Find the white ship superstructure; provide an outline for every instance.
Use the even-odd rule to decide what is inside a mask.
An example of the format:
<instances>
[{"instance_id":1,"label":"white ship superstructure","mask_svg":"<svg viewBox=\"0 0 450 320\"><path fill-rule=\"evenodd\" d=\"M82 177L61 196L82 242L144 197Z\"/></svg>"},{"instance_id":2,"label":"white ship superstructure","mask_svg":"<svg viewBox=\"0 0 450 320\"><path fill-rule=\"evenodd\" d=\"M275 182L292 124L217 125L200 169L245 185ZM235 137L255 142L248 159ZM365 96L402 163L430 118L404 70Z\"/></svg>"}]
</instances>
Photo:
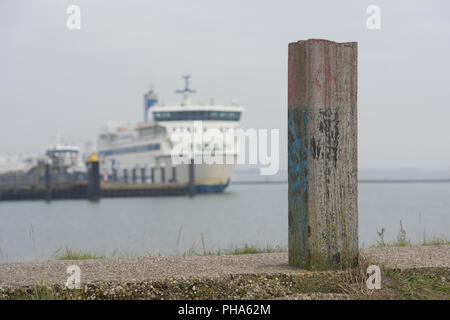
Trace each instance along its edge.
<instances>
[{"instance_id":1,"label":"white ship superstructure","mask_svg":"<svg viewBox=\"0 0 450 320\"><path fill-rule=\"evenodd\" d=\"M44 156L30 154L26 155L6 156L0 157L0 188L16 187L41 187L44 183L45 168L46 164L50 164L52 172L52 182L54 185L68 183L73 183L84 180L86 175L86 167L82 160L80 150L78 146L61 143L58 137L58 142L47 149Z\"/></svg>"},{"instance_id":2,"label":"white ship superstructure","mask_svg":"<svg viewBox=\"0 0 450 320\"><path fill-rule=\"evenodd\" d=\"M180 105L170 106L162 106L157 104L157 97L152 90L145 95L145 121L136 125L111 123L102 129L98 141L98 145L102 174L107 179L115 178L120 181L129 181L133 173L145 178L140 183L150 183L151 171L155 176L153 181L185 185L189 182L189 164L176 164L172 162L171 153L172 149L177 142L172 139L175 131L181 132L194 133L194 124L201 120L203 133L212 128L225 132L229 129L234 128L239 124L243 108L235 104L225 105L206 105L190 103L190 95L195 92L188 86L189 76L185 76L185 89L176 91L184 96ZM221 192L228 186L235 164L196 164L194 166L195 185L198 192ZM237 147L230 149L224 143L215 144L205 140L199 143L195 142L191 146L194 154L201 153L208 148L214 154L223 153L225 149L230 157L229 152L233 149L231 157L237 157Z\"/></svg>"},{"instance_id":3,"label":"white ship superstructure","mask_svg":"<svg viewBox=\"0 0 450 320\"><path fill-rule=\"evenodd\" d=\"M78 146L68 144L64 144L59 142L46 150L47 159L53 168L55 168L61 171L64 171L70 174L75 173L86 173L86 169L85 165L82 160L80 149Z\"/></svg>"}]
</instances>

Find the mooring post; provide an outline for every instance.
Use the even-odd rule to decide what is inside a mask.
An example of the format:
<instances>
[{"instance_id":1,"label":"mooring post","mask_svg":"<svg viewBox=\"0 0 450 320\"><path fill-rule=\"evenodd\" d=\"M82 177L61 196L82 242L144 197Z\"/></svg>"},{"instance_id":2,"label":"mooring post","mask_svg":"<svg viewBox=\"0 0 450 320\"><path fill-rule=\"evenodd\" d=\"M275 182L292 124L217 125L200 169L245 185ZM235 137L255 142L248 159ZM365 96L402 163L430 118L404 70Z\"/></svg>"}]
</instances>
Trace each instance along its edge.
<instances>
[{"instance_id":1,"label":"mooring post","mask_svg":"<svg viewBox=\"0 0 450 320\"><path fill-rule=\"evenodd\" d=\"M132 182L134 185L137 181L137 177L136 168L133 168L132 171Z\"/></svg>"},{"instance_id":2,"label":"mooring post","mask_svg":"<svg viewBox=\"0 0 450 320\"><path fill-rule=\"evenodd\" d=\"M50 163L46 163L45 166L45 200L47 201L51 201L52 199L52 190L51 171L51 165Z\"/></svg>"},{"instance_id":3,"label":"mooring post","mask_svg":"<svg viewBox=\"0 0 450 320\"><path fill-rule=\"evenodd\" d=\"M288 134L289 226L288 231L289 263L302 268L311 269L338 269L357 265L358 251L357 165L357 42L337 43L332 41L312 39L289 44L288 69Z\"/></svg>"},{"instance_id":4,"label":"mooring post","mask_svg":"<svg viewBox=\"0 0 450 320\"><path fill-rule=\"evenodd\" d=\"M165 182L165 167L163 164L160 169L161 173L161 183L164 184Z\"/></svg>"},{"instance_id":5,"label":"mooring post","mask_svg":"<svg viewBox=\"0 0 450 320\"><path fill-rule=\"evenodd\" d=\"M144 184L146 183L146 169L147 168L143 167L141 169L141 183Z\"/></svg>"},{"instance_id":6,"label":"mooring post","mask_svg":"<svg viewBox=\"0 0 450 320\"><path fill-rule=\"evenodd\" d=\"M128 183L128 170L125 168L123 171L123 177L124 183Z\"/></svg>"},{"instance_id":7,"label":"mooring post","mask_svg":"<svg viewBox=\"0 0 450 320\"><path fill-rule=\"evenodd\" d=\"M100 198L100 185L99 162L98 155L94 154L89 157L87 164L88 168L88 179L87 194L88 200L93 201L98 201Z\"/></svg>"},{"instance_id":8,"label":"mooring post","mask_svg":"<svg viewBox=\"0 0 450 320\"><path fill-rule=\"evenodd\" d=\"M151 168L151 183L154 184L155 182L155 168Z\"/></svg>"},{"instance_id":9,"label":"mooring post","mask_svg":"<svg viewBox=\"0 0 450 320\"><path fill-rule=\"evenodd\" d=\"M118 180L117 173L117 169L113 168L115 169L112 169L113 174L112 175L112 180L115 182L119 181Z\"/></svg>"},{"instance_id":10,"label":"mooring post","mask_svg":"<svg viewBox=\"0 0 450 320\"><path fill-rule=\"evenodd\" d=\"M174 183L176 182L176 167L172 167L172 177L171 182Z\"/></svg>"},{"instance_id":11,"label":"mooring post","mask_svg":"<svg viewBox=\"0 0 450 320\"><path fill-rule=\"evenodd\" d=\"M189 196L193 197L194 196L195 196L196 191L195 180L194 163L194 159L192 158L188 166L189 173L188 192Z\"/></svg>"}]
</instances>

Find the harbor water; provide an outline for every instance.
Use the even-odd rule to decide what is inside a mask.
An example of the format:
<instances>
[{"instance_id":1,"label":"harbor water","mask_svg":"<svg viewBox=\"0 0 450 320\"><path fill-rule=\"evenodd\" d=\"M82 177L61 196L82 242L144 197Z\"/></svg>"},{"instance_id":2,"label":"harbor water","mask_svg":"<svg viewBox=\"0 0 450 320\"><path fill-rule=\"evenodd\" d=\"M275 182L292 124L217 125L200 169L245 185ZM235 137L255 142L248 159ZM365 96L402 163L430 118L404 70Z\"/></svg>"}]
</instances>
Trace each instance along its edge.
<instances>
[{"instance_id":1,"label":"harbor water","mask_svg":"<svg viewBox=\"0 0 450 320\"><path fill-rule=\"evenodd\" d=\"M106 256L165 255L182 254L192 252L214 251L247 245L287 247L287 221L288 213L287 184L244 184L231 186L222 194L197 195L193 198L181 196L177 197L124 198L104 199L96 203L83 200L61 200L48 203L44 201L0 201L0 262L19 261L48 260L62 252L67 247L77 250L84 250ZM450 238L450 183L361 183L359 187L359 245L365 247L375 244L379 238L376 231L384 227L386 241L396 239L401 221L407 237L414 243L437 236Z\"/></svg>"}]
</instances>

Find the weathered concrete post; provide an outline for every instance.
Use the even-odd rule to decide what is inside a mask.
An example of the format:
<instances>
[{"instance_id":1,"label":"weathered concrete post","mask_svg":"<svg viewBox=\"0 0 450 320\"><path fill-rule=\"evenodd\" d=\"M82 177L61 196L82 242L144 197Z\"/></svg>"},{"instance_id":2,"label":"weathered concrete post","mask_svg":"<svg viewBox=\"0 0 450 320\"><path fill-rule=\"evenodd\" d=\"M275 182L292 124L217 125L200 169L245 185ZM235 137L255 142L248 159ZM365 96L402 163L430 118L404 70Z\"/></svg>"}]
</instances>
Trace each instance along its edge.
<instances>
[{"instance_id":1,"label":"weathered concrete post","mask_svg":"<svg viewBox=\"0 0 450 320\"><path fill-rule=\"evenodd\" d=\"M99 162L98 155L94 154L89 157L87 164L88 168L88 177L87 196L88 200L94 201L98 201L100 198L100 183Z\"/></svg>"},{"instance_id":2,"label":"weathered concrete post","mask_svg":"<svg viewBox=\"0 0 450 320\"><path fill-rule=\"evenodd\" d=\"M289 189L289 264L308 269L335 269L355 265L358 257L357 164L357 42L339 43L330 41L313 39L289 44L288 79L288 151Z\"/></svg>"}]
</instances>

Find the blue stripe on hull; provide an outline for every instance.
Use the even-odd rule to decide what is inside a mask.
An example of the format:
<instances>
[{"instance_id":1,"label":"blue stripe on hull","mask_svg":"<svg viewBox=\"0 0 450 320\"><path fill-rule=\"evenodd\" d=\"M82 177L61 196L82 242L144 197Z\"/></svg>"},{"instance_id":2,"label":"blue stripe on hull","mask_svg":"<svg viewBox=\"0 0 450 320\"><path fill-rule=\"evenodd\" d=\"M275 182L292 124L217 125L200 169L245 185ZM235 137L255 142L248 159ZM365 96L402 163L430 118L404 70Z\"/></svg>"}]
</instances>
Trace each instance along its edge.
<instances>
[{"instance_id":1,"label":"blue stripe on hull","mask_svg":"<svg viewBox=\"0 0 450 320\"><path fill-rule=\"evenodd\" d=\"M230 184L230 180L228 180L226 184L207 185L196 185L196 192L199 193L219 193L224 192L224 191L228 186Z\"/></svg>"}]
</instances>

